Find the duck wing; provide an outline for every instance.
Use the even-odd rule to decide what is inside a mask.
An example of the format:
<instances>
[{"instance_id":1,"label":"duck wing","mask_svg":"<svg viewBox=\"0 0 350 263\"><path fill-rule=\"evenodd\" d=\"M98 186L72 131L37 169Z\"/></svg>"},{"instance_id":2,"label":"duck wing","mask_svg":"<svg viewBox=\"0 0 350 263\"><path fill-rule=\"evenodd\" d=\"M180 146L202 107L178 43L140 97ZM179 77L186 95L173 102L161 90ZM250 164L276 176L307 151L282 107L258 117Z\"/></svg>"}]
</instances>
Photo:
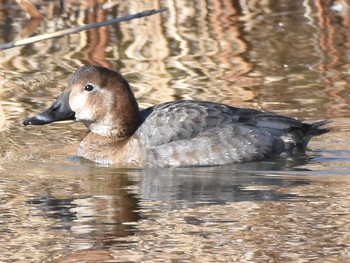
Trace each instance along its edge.
<instances>
[{"instance_id":1,"label":"duck wing","mask_svg":"<svg viewBox=\"0 0 350 263\"><path fill-rule=\"evenodd\" d=\"M193 138L204 132L216 127L238 122L241 114L240 109L217 103L202 101L191 101L181 100L183 101L167 102L141 111L141 115L144 120L138 131L147 142L147 144L155 146L175 141ZM251 109L251 113L255 111Z\"/></svg>"},{"instance_id":2,"label":"duck wing","mask_svg":"<svg viewBox=\"0 0 350 263\"><path fill-rule=\"evenodd\" d=\"M318 128L329 121L324 121L312 124L305 123L290 117L279 115L274 113L247 108L240 108L218 103L203 101L193 101L181 100L183 101L167 102L141 111L141 115L143 119L143 123L137 133L142 133L142 137L147 145L154 146L165 144L170 142L194 138L217 127L234 126L245 126L253 130L258 130L266 132L274 136L280 137L287 134L292 134L293 140L299 140L303 141L306 137L306 144L311 137L325 133L330 129Z\"/></svg>"}]
</instances>

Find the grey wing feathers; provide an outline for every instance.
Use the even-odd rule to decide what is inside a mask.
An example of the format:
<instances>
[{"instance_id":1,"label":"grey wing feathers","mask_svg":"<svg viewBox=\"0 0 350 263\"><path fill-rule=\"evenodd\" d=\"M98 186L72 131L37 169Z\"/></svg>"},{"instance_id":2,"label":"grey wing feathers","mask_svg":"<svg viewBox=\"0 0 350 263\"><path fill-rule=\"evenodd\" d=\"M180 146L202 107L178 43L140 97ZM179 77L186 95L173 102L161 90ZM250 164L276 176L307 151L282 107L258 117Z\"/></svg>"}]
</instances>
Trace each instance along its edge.
<instances>
[{"instance_id":1,"label":"grey wing feathers","mask_svg":"<svg viewBox=\"0 0 350 263\"><path fill-rule=\"evenodd\" d=\"M174 141L189 139L193 138L216 127L225 127L228 125L243 125L255 129L257 128L274 136L281 136L287 133L296 133L300 139L306 137L308 141L311 137L325 133L330 129L320 127L330 122L328 121L322 121L310 124L302 122L293 118L280 115L274 113L245 108L239 108L217 103L202 101L187 101L185 100L160 104L154 107L145 110L141 112L142 117L146 125L142 125L141 128L148 141L147 143L155 146Z\"/></svg>"},{"instance_id":2,"label":"grey wing feathers","mask_svg":"<svg viewBox=\"0 0 350 263\"><path fill-rule=\"evenodd\" d=\"M144 125L141 126L138 132L142 132L147 141L146 144L159 145L175 141L193 138L204 132L214 128L236 122L239 117L232 113L232 108L222 104L198 101L175 101L177 102L172 102L160 104L152 108L147 109L141 112L141 115L144 119Z\"/></svg>"}]
</instances>

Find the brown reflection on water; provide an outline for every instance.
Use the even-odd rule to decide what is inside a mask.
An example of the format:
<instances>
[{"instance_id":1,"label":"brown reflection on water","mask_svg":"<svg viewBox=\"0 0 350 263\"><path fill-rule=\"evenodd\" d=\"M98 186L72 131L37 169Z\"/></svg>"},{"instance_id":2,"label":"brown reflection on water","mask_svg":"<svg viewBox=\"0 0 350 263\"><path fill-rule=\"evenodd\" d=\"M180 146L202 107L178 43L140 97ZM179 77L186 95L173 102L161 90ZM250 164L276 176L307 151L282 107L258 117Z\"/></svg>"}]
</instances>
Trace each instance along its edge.
<instances>
[{"instance_id":1,"label":"brown reflection on water","mask_svg":"<svg viewBox=\"0 0 350 263\"><path fill-rule=\"evenodd\" d=\"M232 84L225 87L229 90L222 91L226 94L233 96L232 92L240 94L240 99L247 100L253 100L258 94L251 91L239 88L241 86L253 86L258 84L259 80L245 76L253 70L253 66L243 55L248 49L248 45L242 36L239 20L239 13L237 10L238 5L235 6L234 2L228 1L212 1L213 8L214 12L212 16L209 17L210 21L209 25L213 29L208 31L213 31L214 38L218 40L219 48L220 52L219 52L213 56L215 63L221 67L225 68L236 69L233 71L223 72L223 74L217 78L231 82ZM238 103L227 99L226 103Z\"/></svg>"},{"instance_id":2,"label":"brown reflection on water","mask_svg":"<svg viewBox=\"0 0 350 263\"><path fill-rule=\"evenodd\" d=\"M107 46L110 40L109 37L109 29L106 25L105 27L101 27L89 30L89 46L86 51L86 60L88 64L97 65L109 68L113 68L112 67L111 63L106 60L106 56L105 54ZM90 24L107 20L106 11L102 9L98 9L88 14L88 23ZM99 1L90 1L90 6L87 8L91 8L97 5Z\"/></svg>"},{"instance_id":3,"label":"brown reflection on water","mask_svg":"<svg viewBox=\"0 0 350 263\"><path fill-rule=\"evenodd\" d=\"M1 186L4 189L0 206L2 212L0 217L1 225L0 229L2 241L0 247L2 253L0 257L1 262L17 261L26 262L62 257L66 260L77 259L76 254L83 250L85 256L94 254L101 250L118 244L117 238L133 235L133 226L127 223L139 220L139 215L136 211L138 200L130 192L132 185L125 172L99 169L95 167L58 164L45 165L27 162L25 167L21 168L8 164L8 168L12 168L14 177L10 178L2 175Z\"/></svg>"},{"instance_id":4,"label":"brown reflection on water","mask_svg":"<svg viewBox=\"0 0 350 263\"><path fill-rule=\"evenodd\" d=\"M337 106L328 108L327 111L330 112L336 111L341 113L348 109L349 101L348 96L344 96L344 93L348 94L349 77L344 79L344 70L348 71L349 67L349 61L343 59L348 55L344 52L350 46L349 29L350 25L348 19L349 12L348 9L340 10L336 13L331 10L331 6L324 5L322 1L316 1L315 3L317 10L317 25L320 30L320 47L323 53L322 62L319 66L320 76L324 82L328 84L327 94L329 95ZM336 1L334 5L341 4L345 8L346 1ZM340 21L337 23L334 21Z\"/></svg>"}]
</instances>

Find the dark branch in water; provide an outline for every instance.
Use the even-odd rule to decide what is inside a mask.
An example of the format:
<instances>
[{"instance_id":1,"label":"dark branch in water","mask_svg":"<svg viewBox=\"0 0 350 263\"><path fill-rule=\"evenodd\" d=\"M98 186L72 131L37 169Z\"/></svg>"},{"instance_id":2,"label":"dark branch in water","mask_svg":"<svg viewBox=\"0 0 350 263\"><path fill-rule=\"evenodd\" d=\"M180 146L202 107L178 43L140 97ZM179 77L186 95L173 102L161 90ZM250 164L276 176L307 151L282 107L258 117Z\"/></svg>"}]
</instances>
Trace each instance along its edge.
<instances>
[{"instance_id":1,"label":"dark branch in water","mask_svg":"<svg viewBox=\"0 0 350 263\"><path fill-rule=\"evenodd\" d=\"M32 37L16 41L12 41L4 44L0 44L0 50L2 50L34 43L40 41L49 39L63 36L68 34L72 34L91 29L112 24L121 22L153 15L162 12L166 11L166 9L161 9L157 10L149 10L134 14L125 16L124 17L116 18L83 26L69 29L66 29L51 33Z\"/></svg>"}]
</instances>

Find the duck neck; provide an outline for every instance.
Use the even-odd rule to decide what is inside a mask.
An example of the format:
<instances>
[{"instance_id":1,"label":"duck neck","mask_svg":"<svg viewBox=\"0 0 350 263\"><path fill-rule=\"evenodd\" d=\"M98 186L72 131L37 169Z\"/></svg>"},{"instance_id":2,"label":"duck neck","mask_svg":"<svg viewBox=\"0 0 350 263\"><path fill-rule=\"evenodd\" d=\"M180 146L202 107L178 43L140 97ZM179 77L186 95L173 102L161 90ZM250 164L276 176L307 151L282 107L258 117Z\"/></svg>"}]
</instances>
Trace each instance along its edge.
<instances>
[{"instance_id":1,"label":"duck neck","mask_svg":"<svg viewBox=\"0 0 350 263\"><path fill-rule=\"evenodd\" d=\"M77 154L78 156L83 157L92 161L100 163L112 164L113 163L118 163L127 165L128 161L128 152L125 148L130 140L130 137L123 140L123 139L116 140L112 137L108 137L97 134L90 131L82 141L80 144Z\"/></svg>"},{"instance_id":2,"label":"duck neck","mask_svg":"<svg viewBox=\"0 0 350 263\"><path fill-rule=\"evenodd\" d=\"M116 141L125 139L131 136L136 130L140 124L141 120L139 109L135 98L131 95L127 100L117 101L116 105L101 119L97 121L90 123L84 123L89 130L93 133L101 136L111 138Z\"/></svg>"},{"instance_id":3,"label":"duck neck","mask_svg":"<svg viewBox=\"0 0 350 263\"><path fill-rule=\"evenodd\" d=\"M105 119L98 122L92 123L86 125L91 133L98 135L102 137L109 138L117 141L126 139L131 136L135 132L138 127L140 122L140 118L139 114L130 119L124 119L116 118L115 120L113 116L106 116Z\"/></svg>"}]
</instances>

